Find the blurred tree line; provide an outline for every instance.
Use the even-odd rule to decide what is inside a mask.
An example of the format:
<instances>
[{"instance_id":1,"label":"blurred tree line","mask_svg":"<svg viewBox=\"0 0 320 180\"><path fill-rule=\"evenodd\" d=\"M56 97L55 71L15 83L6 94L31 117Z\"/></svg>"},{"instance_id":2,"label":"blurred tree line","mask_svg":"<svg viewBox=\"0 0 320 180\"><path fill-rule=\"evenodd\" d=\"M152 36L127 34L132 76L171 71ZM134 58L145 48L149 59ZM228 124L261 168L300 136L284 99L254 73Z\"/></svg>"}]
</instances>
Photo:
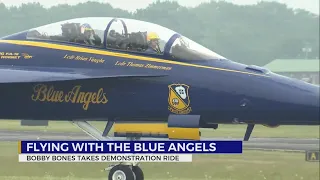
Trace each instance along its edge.
<instances>
[{"instance_id":1,"label":"blurred tree line","mask_svg":"<svg viewBox=\"0 0 320 180\"><path fill-rule=\"evenodd\" d=\"M185 8L174 2L156 2L144 9L139 9L134 13L115 8L108 4L102 4L95 2L82 3L74 6L64 5L55 6L48 9L44 8L38 3L34 3L24 4L20 7L6 7L4 3L0 3L0 18L2 21L0 31L0 37L24 30L42 25L72 18L91 16L105 16L131 18L153 22L176 31L228 58L242 63L263 65L276 58L305 58L305 54L301 48L308 46L312 47L312 52L308 53L308 58L319 58L319 16L303 10L295 10L289 9L286 5L274 2L261 2L256 5L246 6L240 6L225 2L214 2L202 4L194 8Z\"/></svg>"}]
</instances>

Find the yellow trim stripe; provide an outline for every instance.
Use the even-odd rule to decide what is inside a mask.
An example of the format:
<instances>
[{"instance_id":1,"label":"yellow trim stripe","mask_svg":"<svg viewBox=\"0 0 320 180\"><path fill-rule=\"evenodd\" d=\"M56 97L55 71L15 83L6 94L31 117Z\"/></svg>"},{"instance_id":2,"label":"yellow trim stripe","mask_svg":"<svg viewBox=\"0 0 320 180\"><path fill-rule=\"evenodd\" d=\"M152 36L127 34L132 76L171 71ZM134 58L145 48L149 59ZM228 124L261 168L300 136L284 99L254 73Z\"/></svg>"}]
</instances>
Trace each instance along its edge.
<instances>
[{"instance_id":1,"label":"yellow trim stripe","mask_svg":"<svg viewBox=\"0 0 320 180\"><path fill-rule=\"evenodd\" d=\"M18 154L21 154L21 141L18 141Z\"/></svg>"},{"instance_id":2,"label":"yellow trim stripe","mask_svg":"<svg viewBox=\"0 0 320 180\"><path fill-rule=\"evenodd\" d=\"M253 73L228 69L219 68L207 66L193 64L174 61L156 58L141 56L127 54L121 53L112 52L105 50L99 50L80 47L70 46L66 45L54 44L43 42L28 41L18 40L0 40L0 43L5 43L18 45L29 46L46 48L51 49L70 51L74 52L89 53L93 54L110 56L117 57L132 59L138 60L155 62L185 66L201 68L216 70L223 71L239 73L253 75L267 77L270 77L266 75Z\"/></svg>"}]
</instances>

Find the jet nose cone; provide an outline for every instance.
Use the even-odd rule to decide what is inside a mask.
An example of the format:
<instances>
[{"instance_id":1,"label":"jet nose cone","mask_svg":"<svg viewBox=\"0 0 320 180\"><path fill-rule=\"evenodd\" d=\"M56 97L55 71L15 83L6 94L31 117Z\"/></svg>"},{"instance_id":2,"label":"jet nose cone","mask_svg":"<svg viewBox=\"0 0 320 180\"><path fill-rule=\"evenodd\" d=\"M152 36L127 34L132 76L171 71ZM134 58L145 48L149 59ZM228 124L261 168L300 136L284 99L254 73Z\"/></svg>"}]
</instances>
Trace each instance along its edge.
<instances>
[{"instance_id":1,"label":"jet nose cone","mask_svg":"<svg viewBox=\"0 0 320 180\"><path fill-rule=\"evenodd\" d=\"M281 85L281 94L277 95L278 100L282 99L285 103L277 108L282 109L286 109L282 115L286 117L286 121L290 124L303 125L320 125L320 96L320 86L312 84L299 80L276 75L276 77L279 77L279 81Z\"/></svg>"}]
</instances>

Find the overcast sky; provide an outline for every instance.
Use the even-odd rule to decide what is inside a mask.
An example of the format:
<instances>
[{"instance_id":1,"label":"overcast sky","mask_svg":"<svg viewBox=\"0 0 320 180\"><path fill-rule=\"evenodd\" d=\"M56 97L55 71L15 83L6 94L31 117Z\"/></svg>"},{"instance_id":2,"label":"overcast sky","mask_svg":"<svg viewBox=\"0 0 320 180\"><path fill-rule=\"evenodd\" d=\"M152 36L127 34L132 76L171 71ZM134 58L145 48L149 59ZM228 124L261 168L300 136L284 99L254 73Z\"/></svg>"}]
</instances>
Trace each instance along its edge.
<instances>
[{"instance_id":1,"label":"overcast sky","mask_svg":"<svg viewBox=\"0 0 320 180\"><path fill-rule=\"evenodd\" d=\"M110 3L113 7L124 9L131 11L133 11L137 9L138 8L144 8L156 0L92 0L90 1L106 2ZM17 5L19 5L23 3L34 2L39 2L45 6L43 7L48 7L59 4L76 4L82 2L86 2L89 0L0 0L0 2L1 2L8 6ZM319 0L273 0L282 3L286 3L289 7L294 8L299 8L307 10L317 14L319 14ZM208 2L211 0L173 0L171 1L176 1L181 5L191 7L197 6L199 4L203 2ZM257 2L263 0L225 0L231 2L238 4L253 4ZM271 0L264 0L267 1L273 1ZM164 1L166 0L161 0Z\"/></svg>"}]
</instances>

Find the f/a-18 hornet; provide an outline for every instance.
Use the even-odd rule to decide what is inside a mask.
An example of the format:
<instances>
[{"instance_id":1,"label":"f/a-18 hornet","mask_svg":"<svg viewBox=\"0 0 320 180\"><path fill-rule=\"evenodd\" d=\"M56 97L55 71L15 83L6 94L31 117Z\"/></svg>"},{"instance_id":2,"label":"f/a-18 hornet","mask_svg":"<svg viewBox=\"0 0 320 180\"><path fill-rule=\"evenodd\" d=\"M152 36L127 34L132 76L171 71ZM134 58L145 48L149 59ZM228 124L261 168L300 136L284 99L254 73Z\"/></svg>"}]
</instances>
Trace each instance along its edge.
<instances>
[{"instance_id":1,"label":"f/a-18 hornet","mask_svg":"<svg viewBox=\"0 0 320 180\"><path fill-rule=\"evenodd\" d=\"M199 128L218 128L218 124L249 124L243 140L248 140L255 124L260 124L270 127L276 127L280 125L319 125L319 86L279 75L259 66L240 64L215 53L178 33L156 24L135 20L104 17L92 17L72 19L46 25L0 38L0 119L18 119L38 121L47 120L71 121L97 140L105 140L112 126L116 136L153 136L175 139L187 139L200 140ZM143 179L143 172L136 164L122 165L113 166L109 174L110 180L116 170L129 168L137 180ZM103 134L91 126L87 121L107 121ZM133 179L133 175L127 173L127 179ZM148 123L143 126L136 123Z\"/></svg>"}]
</instances>

